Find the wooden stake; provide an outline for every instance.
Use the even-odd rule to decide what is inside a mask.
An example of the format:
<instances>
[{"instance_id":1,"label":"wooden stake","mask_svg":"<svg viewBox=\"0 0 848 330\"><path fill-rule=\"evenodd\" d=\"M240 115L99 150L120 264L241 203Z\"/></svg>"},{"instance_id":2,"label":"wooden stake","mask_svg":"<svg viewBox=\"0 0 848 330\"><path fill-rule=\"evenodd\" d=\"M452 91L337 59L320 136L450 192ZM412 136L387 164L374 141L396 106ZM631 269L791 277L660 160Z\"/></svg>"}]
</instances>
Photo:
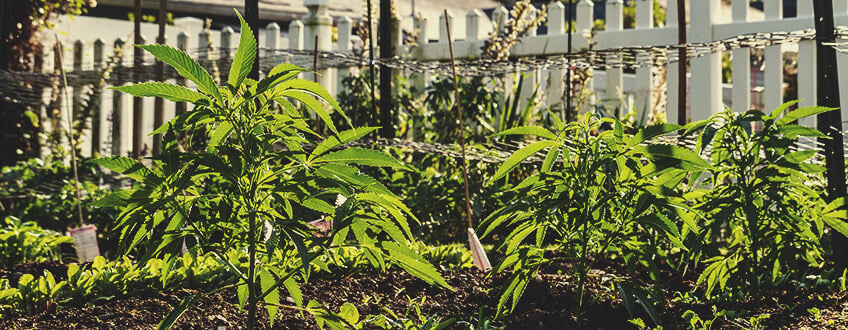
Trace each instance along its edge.
<instances>
[{"instance_id":1,"label":"wooden stake","mask_svg":"<svg viewBox=\"0 0 848 330\"><path fill-rule=\"evenodd\" d=\"M133 157L137 158L141 157L143 140L144 133L142 132L143 128L142 122L143 118L143 98L134 95L133 100L133 114L132 151ZM141 0L135 0L134 13L134 44L142 44L141 29L142 11L141 4ZM133 83L139 83L141 79L143 60L143 49L134 46L134 54Z\"/></svg>"},{"instance_id":2,"label":"wooden stake","mask_svg":"<svg viewBox=\"0 0 848 330\"><path fill-rule=\"evenodd\" d=\"M834 14L832 1L828 0L813 1L816 33L817 49L818 101L820 106L839 108L840 104L838 70L836 59L836 50L831 46L825 44L835 42ZM827 169L827 196L829 202L848 196L846 188L846 180L843 136L841 132L842 124L841 109L822 113L817 116L818 129L828 136L819 140L824 146L823 152L825 156ZM848 240L844 235L832 230L832 247L835 261L841 266L848 266Z\"/></svg>"},{"instance_id":3,"label":"wooden stake","mask_svg":"<svg viewBox=\"0 0 848 330\"><path fill-rule=\"evenodd\" d=\"M78 172L78 168L76 155L77 145L74 134L73 123L73 114L70 110L70 100L67 89L68 82L64 68L63 55L64 50L62 44L58 42L59 38L58 34L55 35L57 41L56 48L56 55L60 64L59 67L63 80L63 87L62 85L65 101L66 111L66 115L68 123L68 136L71 147L71 161L75 187L76 201L80 227L84 226L84 219L81 204L81 196Z\"/></svg>"},{"instance_id":4,"label":"wooden stake","mask_svg":"<svg viewBox=\"0 0 848 330\"><path fill-rule=\"evenodd\" d=\"M165 44L167 0L160 0L159 15L159 28L158 32L157 43L161 44ZM164 117L164 98L156 98L154 106L154 128L156 129L163 125ZM161 152L162 138L162 134L156 134L153 138L153 143L152 154L157 155ZM155 70L156 80L160 82L164 82L164 62L157 60Z\"/></svg>"},{"instance_id":5,"label":"wooden stake","mask_svg":"<svg viewBox=\"0 0 848 330\"><path fill-rule=\"evenodd\" d=\"M679 50L678 77L678 125L687 125L687 115L686 111L687 107L687 60L687 48L682 46ZM686 9L685 0L677 0L678 6L678 45L687 45L686 18Z\"/></svg>"},{"instance_id":6,"label":"wooden stake","mask_svg":"<svg viewBox=\"0 0 848 330\"><path fill-rule=\"evenodd\" d=\"M464 132L464 125L458 81L458 78L456 70L453 46L448 12L444 10L445 22L447 29L447 37L449 46L451 62L455 91L455 103L457 110L459 122L460 141L462 160L462 169L464 181L464 189L468 228L473 228L472 221L472 210L470 202L470 196L468 184L468 180L467 167Z\"/></svg>"}]
</instances>

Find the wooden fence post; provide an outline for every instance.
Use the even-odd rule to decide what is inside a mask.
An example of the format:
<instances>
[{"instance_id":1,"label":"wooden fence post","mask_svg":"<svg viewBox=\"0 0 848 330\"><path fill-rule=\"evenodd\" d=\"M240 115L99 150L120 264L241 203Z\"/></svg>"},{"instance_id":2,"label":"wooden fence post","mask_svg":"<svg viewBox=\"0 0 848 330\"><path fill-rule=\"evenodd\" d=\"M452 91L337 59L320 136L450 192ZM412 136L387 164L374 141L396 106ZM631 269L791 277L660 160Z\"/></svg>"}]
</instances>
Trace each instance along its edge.
<instances>
[{"instance_id":1,"label":"wooden fence post","mask_svg":"<svg viewBox=\"0 0 848 330\"><path fill-rule=\"evenodd\" d=\"M669 61L666 65L666 122L671 123L679 123L678 119L680 115L678 110L682 101L685 107L686 100L682 98L680 91L677 87L681 83L680 66L682 60L685 69L686 58L679 58L676 62ZM685 34L686 25L680 26L678 22L679 15L685 15L685 10L681 11L676 0L667 0L666 23L666 27L670 28L683 29ZM684 83L687 81L681 81Z\"/></svg>"},{"instance_id":2,"label":"wooden fence post","mask_svg":"<svg viewBox=\"0 0 848 330\"><path fill-rule=\"evenodd\" d=\"M839 91L839 96L843 103L841 105L841 114L842 118L848 118L848 88L844 88L848 86L848 68L838 71L838 81L841 86L844 86ZM833 13L837 16L841 16L848 15L848 0L833 0ZM848 54L841 52L836 52L836 59L837 63L848 63ZM822 1L824 0L813 0L815 2ZM800 0L803 1L810 1L808 0Z\"/></svg>"},{"instance_id":3,"label":"wooden fence post","mask_svg":"<svg viewBox=\"0 0 848 330\"><path fill-rule=\"evenodd\" d=\"M818 93L819 105L827 107L840 107L840 101L839 76L834 74L840 71L845 72L845 68L838 71L836 51L833 47L825 44L835 42L834 14L845 14L848 4L845 0L836 1L840 6L834 12L833 3L829 0L814 1L814 6L817 47L817 75L820 83ZM842 111L831 111L818 114L817 119L818 129L828 136L818 142L824 144L825 163L827 167L827 197L830 202L847 196L844 149L844 138L842 134ZM833 231L832 242L833 257L838 265L842 267L848 266L848 239L838 232Z\"/></svg>"},{"instance_id":4,"label":"wooden fence post","mask_svg":"<svg viewBox=\"0 0 848 330\"><path fill-rule=\"evenodd\" d=\"M692 83L692 90L699 92L691 94L691 104L698 107L691 109L690 115L693 121L703 120L722 111L723 107L721 88L721 56L717 52L691 59ZM691 17L691 42L696 43L713 41L713 27L718 20L721 0L700 0L690 2L692 13L698 13Z\"/></svg>"},{"instance_id":5,"label":"wooden fence post","mask_svg":"<svg viewBox=\"0 0 848 330\"><path fill-rule=\"evenodd\" d=\"M92 111L91 115L92 119L91 132L91 144L92 156L94 157L106 151L102 149L102 131L103 113L102 109L103 91L99 91L93 94L93 99L88 101L94 104L91 105ZM100 74L104 69L104 49L105 43L103 39L99 38L95 40L93 47L94 56L93 68L95 73Z\"/></svg>"},{"instance_id":6,"label":"wooden fence post","mask_svg":"<svg viewBox=\"0 0 848 330\"><path fill-rule=\"evenodd\" d=\"M113 91L113 97L111 119L111 154L117 156L122 156L124 151L123 144L125 141L122 134L126 132L123 123L124 119L123 108L123 101L124 93L117 91ZM114 80L117 86L127 78L124 76L125 68L123 62L124 55L122 54L117 60ZM123 39L119 38L114 42L114 50L117 52L122 52L125 42Z\"/></svg>"}]
</instances>

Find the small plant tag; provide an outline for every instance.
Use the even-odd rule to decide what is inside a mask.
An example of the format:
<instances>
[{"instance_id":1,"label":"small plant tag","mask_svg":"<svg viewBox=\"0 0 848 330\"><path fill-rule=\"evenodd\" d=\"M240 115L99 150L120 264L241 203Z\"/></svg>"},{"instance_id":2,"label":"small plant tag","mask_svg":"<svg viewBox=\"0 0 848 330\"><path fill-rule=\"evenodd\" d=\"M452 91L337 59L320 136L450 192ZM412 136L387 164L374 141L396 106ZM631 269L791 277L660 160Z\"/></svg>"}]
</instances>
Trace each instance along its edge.
<instances>
[{"instance_id":1,"label":"small plant tag","mask_svg":"<svg viewBox=\"0 0 848 330\"><path fill-rule=\"evenodd\" d=\"M96 227L93 225L88 225L77 228L70 228L66 234L74 239L74 245L79 262L90 262L100 255L96 232Z\"/></svg>"},{"instance_id":2,"label":"small plant tag","mask_svg":"<svg viewBox=\"0 0 848 330\"><path fill-rule=\"evenodd\" d=\"M468 233L469 243L472 253L473 264L479 269L485 272L491 271L492 267L483 247L478 238L475 232L472 228L468 228Z\"/></svg>"}]
</instances>

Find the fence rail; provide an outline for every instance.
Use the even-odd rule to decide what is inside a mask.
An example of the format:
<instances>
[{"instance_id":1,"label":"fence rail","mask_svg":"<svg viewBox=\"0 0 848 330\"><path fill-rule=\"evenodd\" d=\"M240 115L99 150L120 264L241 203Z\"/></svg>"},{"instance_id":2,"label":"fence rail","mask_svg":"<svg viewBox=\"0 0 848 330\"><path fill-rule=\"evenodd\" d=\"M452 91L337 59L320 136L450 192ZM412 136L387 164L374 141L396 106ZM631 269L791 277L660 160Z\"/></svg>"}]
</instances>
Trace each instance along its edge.
<instances>
[{"instance_id":1,"label":"fence rail","mask_svg":"<svg viewBox=\"0 0 848 330\"><path fill-rule=\"evenodd\" d=\"M664 88L678 84L676 49L679 11L675 1L668 1L665 25L654 26L653 0L636 0L635 28L624 28L624 1L607 0L603 29L593 32L595 3L588 0L577 0L573 55L567 53L566 7L558 1L547 7L547 34L531 31L511 49L511 67L501 71L491 69L479 60L466 62L466 74L500 75L489 83L502 83L510 89L516 77L502 73L513 71L524 74L524 88L516 92L523 102L535 102L552 107L563 107L567 70L578 67L595 69L580 85L593 93L577 107L588 109L604 106L609 114L634 111L637 119L676 108L682 100L677 88ZM798 17L782 17L783 0L771 0L765 3L765 20L751 21L749 0L731 0L731 20L722 22L722 0L691 0L688 33L690 60L689 119L702 120L728 106L740 110L755 107L774 108L783 102L787 92L783 82L784 58L788 52L797 53L797 95L803 107L816 104L816 46L810 32L813 26L812 0L798 2ZM84 111L93 115L83 136L88 138L82 153L126 154L130 147L132 120L129 97L100 89L129 82L132 60L127 41L130 36L114 37L131 30L131 22L79 17L80 24L104 24L103 35L113 36L111 41L97 34L84 34L72 23L61 27L70 31L65 39L71 61L65 64L73 97L68 103L57 97L56 56L48 49L37 62L44 64L29 73L0 72L0 97L40 107L44 119L54 109L69 105L75 112ZM333 93L339 92L341 80L369 62L355 55L364 48L353 34L353 21L350 17L331 18L323 2L309 7L303 21L290 22L285 34L276 22L259 32L263 69L285 61L317 70L319 81ZM378 60L412 77L417 88L422 91L434 78L433 72L449 58L445 17L432 18L416 17L413 26L419 27L417 46L407 49L399 37L392 40L400 58ZM239 35L230 27L217 32L204 29L198 19L181 19L172 29L166 42L192 53L214 75L226 74ZM465 35L453 39L457 57L479 59L489 36L503 34L508 16L507 8L497 8L490 19L478 11L454 14L465 20ZM763 87L753 86L751 54L754 48L762 49ZM837 25L848 25L848 0L835 0ZM722 52L732 56L732 84L722 84ZM147 132L152 130L152 101L145 101L141 126ZM166 102L166 121L185 106ZM151 57L144 60L143 80L153 79ZM427 28L429 18L440 22L437 34L431 36ZM318 68L312 68L311 51L315 47L321 54ZM847 67L839 72L840 84L848 85ZM839 64L848 64L848 54L841 52L838 57ZM666 120L676 122L677 111L668 111ZM848 103L848 89L843 88L841 100ZM177 78L172 69L165 76L172 81ZM395 35L401 35L400 24L393 24ZM848 35L844 27L838 31L843 38ZM753 36L748 44L739 36ZM152 146L152 137L146 137L145 145ZM143 31L151 33L153 26L145 25ZM107 69L111 70L107 78L101 74ZM812 119L801 124L814 126Z\"/></svg>"}]
</instances>

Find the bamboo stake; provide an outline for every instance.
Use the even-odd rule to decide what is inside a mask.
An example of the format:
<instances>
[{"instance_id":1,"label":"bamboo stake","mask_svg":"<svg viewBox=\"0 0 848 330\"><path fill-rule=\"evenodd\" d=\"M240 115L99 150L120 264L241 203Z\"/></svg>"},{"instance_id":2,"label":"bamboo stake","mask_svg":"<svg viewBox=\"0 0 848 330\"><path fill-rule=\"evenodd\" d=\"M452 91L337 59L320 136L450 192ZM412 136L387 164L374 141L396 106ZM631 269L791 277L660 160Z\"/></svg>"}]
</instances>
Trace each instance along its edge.
<instances>
[{"instance_id":1,"label":"bamboo stake","mask_svg":"<svg viewBox=\"0 0 848 330\"><path fill-rule=\"evenodd\" d=\"M63 54L64 50L62 44L58 42L59 38L58 34L55 35L57 42L57 55L59 62L59 67L63 80L63 86L62 86L65 99L66 111L68 123L68 136L71 147L71 160L74 179L77 209L78 213L80 227L85 226L81 203L81 196L77 162L76 155L77 142L73 132L73 114L70 108L70 100L67 89L68 82L64 67Z\"/></svg>"},{"instance_id":2,"label":"bamboo stake","mask_svg":"<svg viewBox=\"0 0 848 330\"><path fill-rule=\"evenodd\" d=\"M445 8L444 12L450 55L455 91L455 100L459 121L460 141L464 190L469 242L472 252L474 264L480 269L486 271L490 270L491 266L487 257L473 229L472 218L472 212L468 182L467 164L464 133L465 134L458 81L455 62L448 11Z\"/></svg>"}]
</instances>

